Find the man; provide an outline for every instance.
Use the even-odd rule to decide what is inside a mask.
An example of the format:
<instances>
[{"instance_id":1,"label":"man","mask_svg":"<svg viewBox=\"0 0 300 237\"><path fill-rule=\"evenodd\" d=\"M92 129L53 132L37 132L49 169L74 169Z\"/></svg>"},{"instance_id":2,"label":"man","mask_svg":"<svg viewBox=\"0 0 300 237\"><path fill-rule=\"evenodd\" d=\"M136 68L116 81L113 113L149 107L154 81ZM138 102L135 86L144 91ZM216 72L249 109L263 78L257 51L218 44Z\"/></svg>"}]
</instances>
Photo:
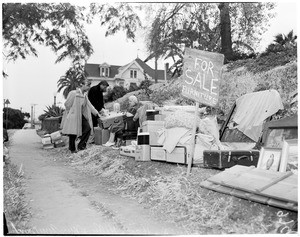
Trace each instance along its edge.
<instances>
[{"instance_id":1,"label":"man","mask_svg":"<svg viewBox=\"0 0 300 237\"><path fill-rule=\"evenodd\" d=\"M100 116L99 112L97 111L91 103L88 98L84 93L90 88L90 81L86 80L82 86L76 90L70 91L66 100L65 105L66 110L63 117L62 122L62 133L69 135L69 149L72 153L76 153L76 147L75 142L77 137L81 138L78 144L78 150L85 150L88 139L92 132L93 134L91 113L98 117Z\"/></svg>"},{"instance_id":2,"label":"man","mask_svg":"<svg viewBox=\"0 0 300 237\"><path fill-rule=\"evenodd\" d=\"M106 92L107 88L109 85L107 81L105 79L98 84L90 88L89 92L88 93L88 98L91 103L95 108L97 111L101 111L104 107L103 94L103 92ZM92 114L93 127L97 127L98 125L97 117Z\"/></svg>"}]
</instances>

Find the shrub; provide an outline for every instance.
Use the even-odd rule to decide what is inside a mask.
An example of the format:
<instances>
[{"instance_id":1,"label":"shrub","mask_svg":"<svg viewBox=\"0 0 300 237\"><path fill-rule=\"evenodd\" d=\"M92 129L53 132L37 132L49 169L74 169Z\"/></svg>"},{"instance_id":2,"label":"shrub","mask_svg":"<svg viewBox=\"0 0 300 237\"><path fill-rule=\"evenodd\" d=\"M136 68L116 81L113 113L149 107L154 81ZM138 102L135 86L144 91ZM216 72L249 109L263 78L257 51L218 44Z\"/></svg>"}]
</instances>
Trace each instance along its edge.
<instances>
[{"instance_id":1,"label":"shrub","mask_svg":"<svg viewBox=\"0 0 300 237\"><path fill-rule=\"evenodd\" d=\"M46 110L44 110L45 113L40 115L40 116L37 118L41 121L45 119L46 118L55 117L59 117L63 116L64 109L63 108L58 106L53 105L51 106L46 106Z\"/></svg>"},{"instance_id":2,"label":"shrub","mask_svg":"<svg viewBox=\"0 0 300 237\"><path fill-rule=\"evenodd\" d=\"M122 86L114 86L113 89L112 89L107 92L106 101L107 102L111 102L117 100L117 99L122 97L127 93L129 92Z\"/></svg>"},{"instance_id":3,"label":"shrub","mask_svg":"<svg viewBox=\"0 0 300 237\"><path fill-rule=\"evenodd\" d=\"M150 100L157 104L158 105L163 105L164 101L175 99L179 99L177 98L181 96L181 84L180 80L176 80L175 82L172 82L165 85L152 92L150 95Z\"/></svg>"},{"instance_id":4,"label":"shrub","mask_svg":"<svg viewBox=\"0 0 300 237\"><path fill-rule=\"evenodd\" d=\"M24 125L26 122L27 121L23 118L29 113L23 113L19 110L17 109L7 108L3 108L3 127L7 128L8 129L21 129Z\"/></svg>"},{"instance_id":5,"label":"shrub","mask_svg":"<svg viewBox=\"0 0 300 237\"><path fill-rule=\"evenodd\" d=\"M148 97L149 96L151 96L149 95L153 92L149 87L154 83L149 80L143 80L140 85L139 88L140 89L142 89Z\"/></svg>"}]
</instances>

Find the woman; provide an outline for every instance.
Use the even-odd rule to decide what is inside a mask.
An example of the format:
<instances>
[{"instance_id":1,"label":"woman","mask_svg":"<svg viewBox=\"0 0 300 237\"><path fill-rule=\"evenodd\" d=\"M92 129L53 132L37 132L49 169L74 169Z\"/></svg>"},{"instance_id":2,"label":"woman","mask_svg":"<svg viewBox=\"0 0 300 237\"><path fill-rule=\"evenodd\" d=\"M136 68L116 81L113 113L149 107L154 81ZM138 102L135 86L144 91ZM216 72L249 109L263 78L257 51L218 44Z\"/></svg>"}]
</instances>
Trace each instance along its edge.
<instances>
[{"instance_id":1,"label":"woman","mask_svg":"<svg viewBox=\"0 0 300 237\"><path fill-rule=\"evenodd\" d=\"M127 123L130 118L133 118L136 113L139 106L138 100L136 96L132 95L128 98L129 102L129 106L127 112L126 112L122 122L120 123L114 124L109 128L110 132L110 137L107 143L104 144L104 146L109 147L115 145L115 141L116 133L122 133L123 130L126 129ZM138 125L138 122L137 123Z\"/></svg>"},{"instance_id":2,"label":"woman","mask_svg":"<svg viewBox=\"0 0 300 237\"><path fill-rule=\"evenodd\" d=\"M88 98L85 93L90 87L91 82L86 80L83 85L75 90L69 92L68 96L65 103L66 110L63 117L61 125L62 129L62 134L67 134L69 137L69 150L73 153L77 152L75 144L76 138L80 138L80 141L77 146L78 150L82 150L86 149L86 145L89 137L92 132L93 134L92 125L92 120L91 113L98 117L100 117L99 113L90 102Z\"/></svg>"}]
</instances>

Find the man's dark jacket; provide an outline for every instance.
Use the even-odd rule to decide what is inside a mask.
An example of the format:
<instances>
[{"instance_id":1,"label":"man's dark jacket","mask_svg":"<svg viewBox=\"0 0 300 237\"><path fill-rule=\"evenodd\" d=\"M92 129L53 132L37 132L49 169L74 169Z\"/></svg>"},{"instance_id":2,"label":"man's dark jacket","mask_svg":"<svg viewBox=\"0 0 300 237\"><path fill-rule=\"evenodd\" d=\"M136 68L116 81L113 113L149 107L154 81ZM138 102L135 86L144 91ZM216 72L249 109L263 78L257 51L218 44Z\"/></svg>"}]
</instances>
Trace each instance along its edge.
<instances>
[{"instance_id":1,"label":"man's dark jacket","mask_svg":"<svg viewBox=\"0 0 300 237\"><path fill-rule=\"evenodd\" d=\"M88 97L90 101L97 111L100 111L103 107L104 109L103 93L101 89L99 84L90 88L88 93ZM93 126L96 127L98 126L97 117L92 114L92 116Z\"/></svg>"}]
</instances>

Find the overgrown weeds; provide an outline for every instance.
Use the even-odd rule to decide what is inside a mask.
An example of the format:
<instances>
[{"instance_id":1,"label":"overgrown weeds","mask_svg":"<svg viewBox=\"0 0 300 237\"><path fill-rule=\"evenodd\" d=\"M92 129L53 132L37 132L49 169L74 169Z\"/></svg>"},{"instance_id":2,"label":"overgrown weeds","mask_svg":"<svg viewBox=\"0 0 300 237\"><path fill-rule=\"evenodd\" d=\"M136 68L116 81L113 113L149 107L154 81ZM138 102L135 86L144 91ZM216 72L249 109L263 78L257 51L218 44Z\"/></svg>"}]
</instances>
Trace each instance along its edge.
<instances>
[{"instance_id":1,"label":"overgrown weeds","mask_svg":"<svg viewBox=\"0 0 300 237\"><path fill-rule=\"evenodd\" d=\"M26 232L29 229L28 224L28 219L30 215L28 204L25 199L24 180L23 171L21 166L18 170L17 166L9 163L4 166L3 173L4 203L4 212L6 217L9 233L18 234Z\"/></svg>"}]
</instances>

